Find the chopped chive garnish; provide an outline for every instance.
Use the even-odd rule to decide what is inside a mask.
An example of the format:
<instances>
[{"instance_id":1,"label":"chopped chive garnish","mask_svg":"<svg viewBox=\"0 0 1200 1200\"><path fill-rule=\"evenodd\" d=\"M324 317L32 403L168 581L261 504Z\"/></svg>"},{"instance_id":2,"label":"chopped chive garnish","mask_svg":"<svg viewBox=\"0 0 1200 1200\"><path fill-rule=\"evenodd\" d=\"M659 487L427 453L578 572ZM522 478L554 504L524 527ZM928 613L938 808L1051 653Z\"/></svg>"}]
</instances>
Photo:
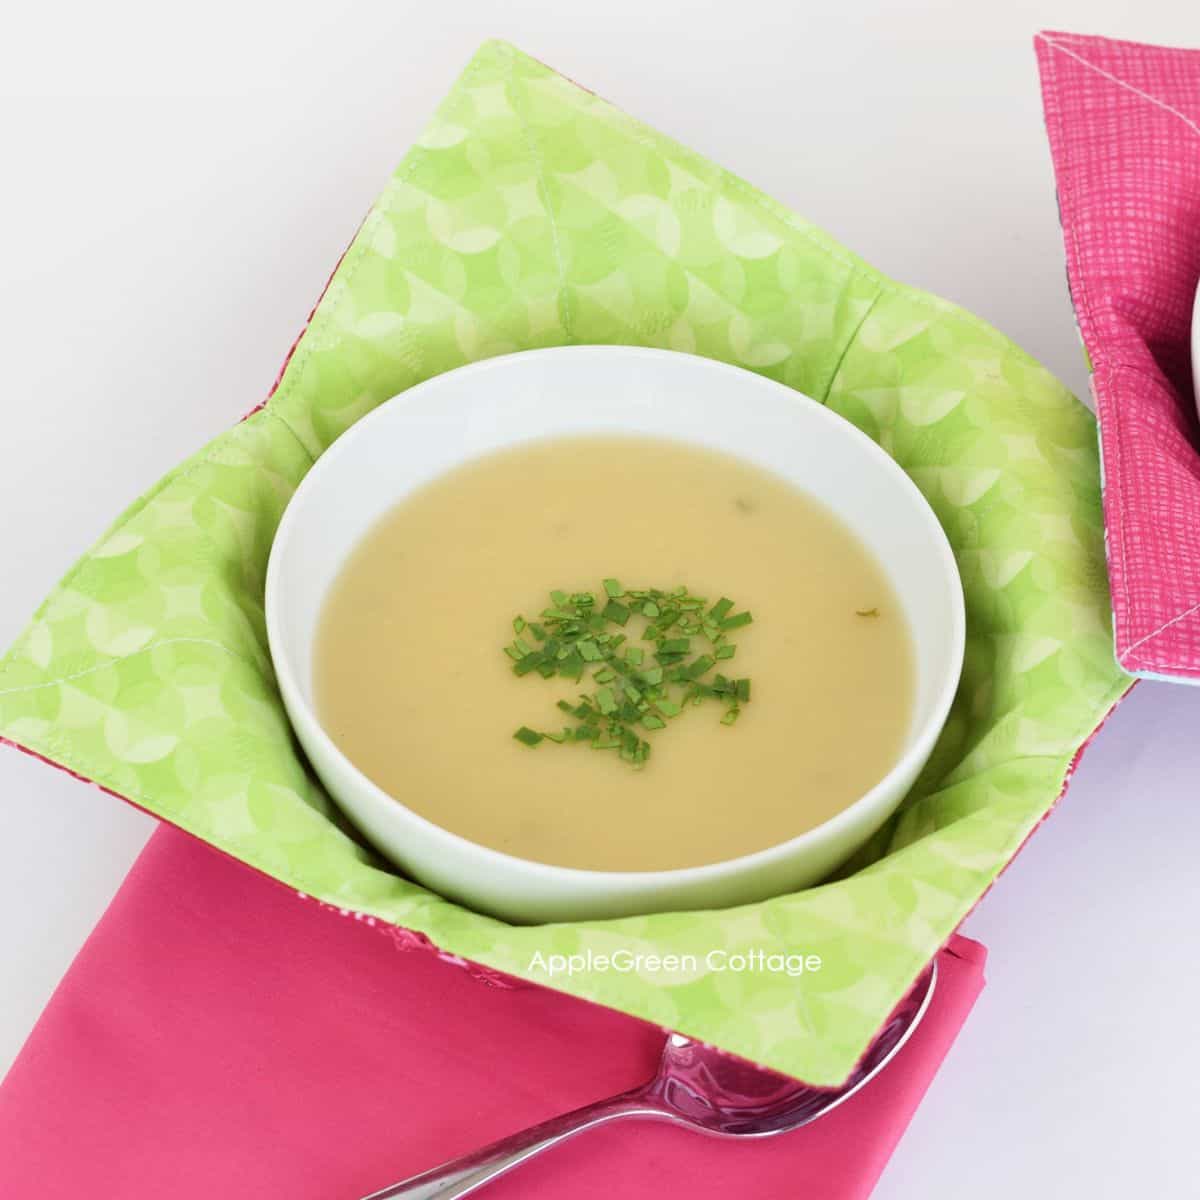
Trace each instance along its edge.
<instances>
[{"instance_id":1,"label":"chopped chive garnish","mask_svg":"<svg viewBox=\"0 0 1200 1200\"><path fill-rule=\"evenodd\" d=\"M579 654L572 651L567 657L558 663L558 673L564 677L573 681L579 680L582 676L585 666L584 660Z\"/></svg>"},{"instance_id":2,"label":"chopped chive garnish","mask_svg":"<svg viewBox=\"0 0 1200 1200\"><path fill-rule=\"evenodd\" d=\"M733 601L726 597L722 597L709 611L709 616L715 622L720 622L729 612L733 607Z\"/></svg>"},{"instance_id":3,"label":"chopped chive garnish","mask_svg":"<svg viewBox=\"0 0 1200 1200\"><path fill-rule=\"evenodd\" d=\"M856 615L863 617L879 617L879 610L876 606L868 609L856 609Z\"/></svg>"},{"instance_id":4,"label":"chopped chive garnish","mask_svg":"<svg viewBox=\"0 0 1200 1200\"><path fill-rule=\"evenodd\" d=\"M621 626L626 625L630 615L630 609L625 605L614 599L610 599L602 611L601 616Z\"/></svg>"},{"instance_id":5,"label":"chopped chive garnish","mask_svg":"<svg viewBox=\"0 0 1200 1200\"><path fill-rule=\"evenodd\" d=\"M587 673L595 692L579 696L578 702L560 699L556 706L578 722L557 732L539 731L522 725L513 736L524 744L586 742L596 749L618 749L620 759L640 770L650 758L651 744L640 732L658 732L687 708L715 698L724 702L723 724L732 725L750 696L750 679L731 680L720 673L705 679L716 663L732 658L736 651L727 634L752 622L750 612L734 613L734 602L725 596L712 605L682 585L669 590L625 587L616 578L605 578L600 591L554 589L538 623L518 615L511 620L515 639L503 649L518 677L536 671L543 678L559 677L576 683ZM629 623L635 612L646 619L640 637ZM692 650L696 639L704 639L708 650ZM878 610L856 610L863 616L877 615ZM630 637L637 638L642 645L626 644ZM647 665L647 652L653 655L653 665ZM533 645L521 637L527 630Z\"/></svg>"}]
</instances>

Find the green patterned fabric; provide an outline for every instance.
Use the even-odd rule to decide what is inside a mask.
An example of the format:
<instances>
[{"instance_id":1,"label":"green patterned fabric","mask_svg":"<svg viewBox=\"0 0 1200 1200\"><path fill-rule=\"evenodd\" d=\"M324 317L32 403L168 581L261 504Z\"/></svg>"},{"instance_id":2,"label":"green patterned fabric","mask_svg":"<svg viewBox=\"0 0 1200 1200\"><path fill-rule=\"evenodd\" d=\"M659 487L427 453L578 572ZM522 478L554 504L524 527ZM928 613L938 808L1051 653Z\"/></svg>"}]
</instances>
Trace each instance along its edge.
<instances>
[{"instance_id":1,"label":"green patterned fabric","mask_svg":"<svg viewBox=\"0 0 1200 1200\"><path fill-rule=\"evenodd\" d=\"M0 735L92 779L303 892L425 934L444 951L540 982L534 952L707 953L712 947L821 954L824 968L800 981L781 973L696 972L686 978L593 971L557 977L553 986L692 1035L822 1085L842 1080L899 997L1055 802L1074 755L1128 684L1113 662L1093 417L1048 374L996 331L950 304L885 279L827 236L740 181L502 43L483 46L367 216L266 407L201 450L133 505L55 589L0 667ZM391 873L350 835L296 749L272 676L261 603L268 550L280 513L312 462L359 417L407 386L478 357L568 342L644 344L697 353L751 368L823 401L871 434L910 472L935 508L958 554L968 605L967 665L952 716L922 781L853 871L827 885L739 909L521 928L468 912Z\"/></svg>"}]
</instances>

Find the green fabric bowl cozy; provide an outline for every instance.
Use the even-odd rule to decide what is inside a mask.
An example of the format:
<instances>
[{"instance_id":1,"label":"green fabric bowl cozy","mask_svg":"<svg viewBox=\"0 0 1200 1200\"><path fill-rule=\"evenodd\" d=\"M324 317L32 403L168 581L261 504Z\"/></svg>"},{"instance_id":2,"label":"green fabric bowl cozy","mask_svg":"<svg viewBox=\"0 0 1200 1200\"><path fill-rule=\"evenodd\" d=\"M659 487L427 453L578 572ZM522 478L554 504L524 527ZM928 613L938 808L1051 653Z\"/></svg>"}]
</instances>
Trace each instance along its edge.
<instances>
[{"instance_id":1,"label":"green fabric bowl cozy","mask_svg":"<svg viewBox=\"0 0 1200 1200\"><path fill-rule=\"evenodd\" d=\"M99 784L309 896L419 933L442 952L571 993L704 1040L820 1086L842 1082L896 1002L1059 798L1078 752L1129 683L1113 662L1094 419L1053 377L995 330L949 303L886 279L825 234L739 180L504 44L483 45L370 210L329 284L268 402L180 465L123 513L50 595L0 666L0 736ZM464 909L395 874L349 832L296 748L273 677L262 616L264 574L273 533L289 498L319 454L372 407L423 379L481 357L575 342L663 346L756 370L828 405L874 438L912 477L934 508L958 557L969 615L965 669L952 714L928 767L896 816L835 882L744 907L534 927L512 926ZM695 972L683 977L594 970L545 978L536 953L696 955L712 950L820 954L823 968L798 980L782 972Z\"/></svg>"}]
</instances>

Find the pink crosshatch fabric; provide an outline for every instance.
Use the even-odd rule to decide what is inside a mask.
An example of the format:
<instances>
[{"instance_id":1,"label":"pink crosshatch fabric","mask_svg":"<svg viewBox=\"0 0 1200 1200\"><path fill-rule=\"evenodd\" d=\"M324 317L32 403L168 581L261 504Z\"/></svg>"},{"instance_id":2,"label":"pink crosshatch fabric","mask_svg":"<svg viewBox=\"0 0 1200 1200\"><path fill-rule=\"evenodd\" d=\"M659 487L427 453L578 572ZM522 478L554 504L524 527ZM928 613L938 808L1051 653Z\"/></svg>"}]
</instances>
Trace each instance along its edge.
<instances>
[{"instance_id":1,"label":"pink crosshatch fabric","mask_svg":"<svg viewBox=\"0 0 1200 1200\"><path fill-rule=\"evenodd\" d=\"M143 1200L155 1196L181 1200L350 1200L552 1115L644 1082L652 1074L665 1035L647 1023L540 986L499 987L392 936L391 927L350 918L309 900L178 830L165 825L153 838L63 981L0 1090L0 1196L7 1200ZM718 1140L654 1123L618 1124L586 1134L486 1188L486 1200L648 1200L664 1196L719 1200L865 1200L982 987L985 950L956 935L938 957L939 977L929 1011L909 1042L882 1074L848 1102L806 1129L760 1141Z\"/></svg>"},{"instance_id":2,"label":"pink crosshatch fabric","mask_svg":"<svg viewBox=\"0 0 1200 1200\"><path fill-rule=\"evenodd\" d=\"M1200 271L1200 52L1046 31L1035 40L1065 243L1070 292L1092 369L1104 471L1104 509L1118 661L1133 674L1200 682L1200 450L1189 357L1191 309Z\"/></svg>"}]
</instances>

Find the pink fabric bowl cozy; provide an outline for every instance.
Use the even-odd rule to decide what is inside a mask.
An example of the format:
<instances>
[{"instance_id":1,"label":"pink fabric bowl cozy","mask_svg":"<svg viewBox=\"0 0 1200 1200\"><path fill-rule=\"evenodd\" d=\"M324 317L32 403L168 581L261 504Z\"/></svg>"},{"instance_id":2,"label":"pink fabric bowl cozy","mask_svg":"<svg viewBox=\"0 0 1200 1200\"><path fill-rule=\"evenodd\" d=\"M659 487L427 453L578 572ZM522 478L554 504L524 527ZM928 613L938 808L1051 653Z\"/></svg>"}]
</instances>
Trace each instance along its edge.
<instances>
[{"instance_id":1,"label":"pink fabric bowl cozy","mask_svg":"<svg viewBox=\"0 0 1200 1200\"><path fill-rule=\"evenodd\" d=\"M1071 298L1092 371L1104 473L1104 510L1118 662L1132 674L1200 683L1200 454L1188 348L1192 305L1200 272L1200 52L1046 31L1036 37L1048 137L1055 171Z\"/></svg>"}]
</instances>

